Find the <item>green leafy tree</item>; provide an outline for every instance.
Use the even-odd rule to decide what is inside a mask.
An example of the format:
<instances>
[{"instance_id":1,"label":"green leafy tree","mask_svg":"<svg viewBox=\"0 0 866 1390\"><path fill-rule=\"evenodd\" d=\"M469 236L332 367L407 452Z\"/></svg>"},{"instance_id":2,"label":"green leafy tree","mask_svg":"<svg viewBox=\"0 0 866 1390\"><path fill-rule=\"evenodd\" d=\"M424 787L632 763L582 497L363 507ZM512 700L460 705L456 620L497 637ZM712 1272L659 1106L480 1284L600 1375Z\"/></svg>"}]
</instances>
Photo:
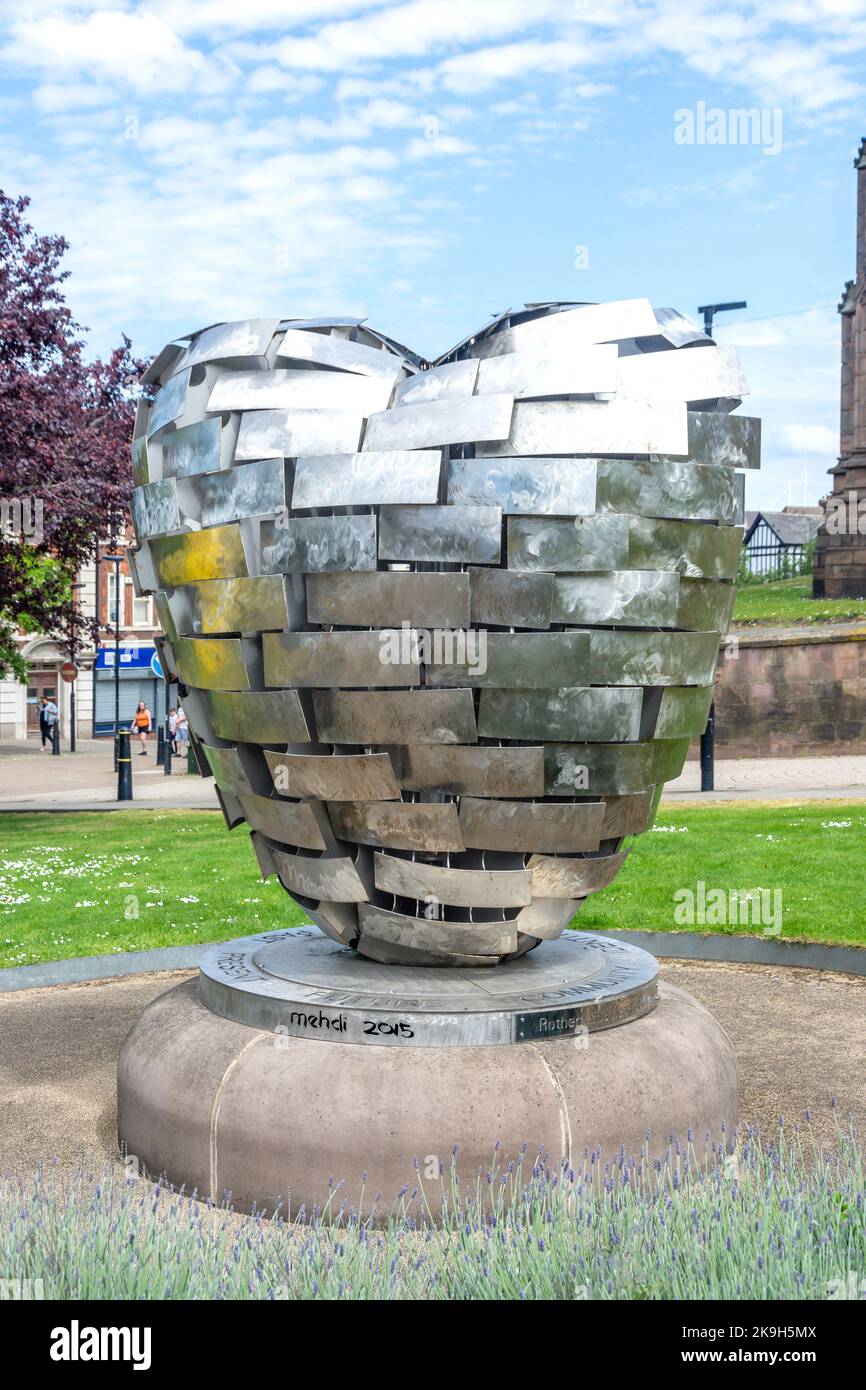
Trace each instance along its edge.
<instances>
[{"instance_id":1,"label":"green leafy tree","mask_svg":"<svg viewBox=\"0 0 866 1390\"><path fill-rule=\"evenodd\" d=\"M132 357L130 340L125 337L106 362L85 360L86 330L75 321L64 299L63 286L69 274L59 267L69 244L59 235L38 236L24 217L30 200L0 193L0 569L0 674L26 678L15 637L19 629L63 634L88 624L76 610L72 582L77 569L92 555L96 539L125 521L132 479L129 452L137 378L143 365Z\"/></svg>"}]
</instances>

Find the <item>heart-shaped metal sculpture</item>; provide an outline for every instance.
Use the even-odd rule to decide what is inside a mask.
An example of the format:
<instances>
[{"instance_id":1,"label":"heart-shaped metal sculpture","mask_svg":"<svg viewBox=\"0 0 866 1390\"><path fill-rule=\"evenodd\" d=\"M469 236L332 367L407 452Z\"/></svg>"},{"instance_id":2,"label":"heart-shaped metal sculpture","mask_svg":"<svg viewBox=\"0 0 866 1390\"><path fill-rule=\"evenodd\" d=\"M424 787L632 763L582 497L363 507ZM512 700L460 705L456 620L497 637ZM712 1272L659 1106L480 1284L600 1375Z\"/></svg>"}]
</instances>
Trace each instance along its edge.
<instances>
[{"instance_id":1,"label":"heart-shaped metal sculpture","mask_svg":"<svg viewBox=\"0 0 866 1390\"><path fill-rule=\"evenodd\" d=\"M706 724L719 645L730 619L742 532L743 476L734 470L759 466L759 421L730 414L747 390L738 361L680 315L634 300L599 305L543 304L501 316L432 365L356 320L261 320L216 326L167 346L144 376L155 398L140 403L134 445L135 586L156 599L166 674L180 681L191 728L213 771L228 824L249 823L263 875L274 873L320 929L376 961L421 965L491 965L560 935L585 897L610 883L625 858L624 838L650 828L663 783L680 772L690 741Z\"/></svg>"}]
</instances>

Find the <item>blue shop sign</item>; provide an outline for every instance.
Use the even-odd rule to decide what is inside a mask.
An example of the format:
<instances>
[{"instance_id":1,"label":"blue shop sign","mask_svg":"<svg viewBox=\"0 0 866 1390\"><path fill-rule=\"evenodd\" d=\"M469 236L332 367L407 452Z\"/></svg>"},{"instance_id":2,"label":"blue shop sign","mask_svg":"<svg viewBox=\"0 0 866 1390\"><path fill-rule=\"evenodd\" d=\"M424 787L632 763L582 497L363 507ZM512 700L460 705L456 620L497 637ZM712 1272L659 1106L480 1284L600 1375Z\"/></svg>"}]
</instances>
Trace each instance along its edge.
<instances>
[{"instance_id":1,"label":"blue shop sign","mask_svg":"<svg viewBox=\"0 0 866 1390\"><path fill-rule=\"evenodd\" d=\"M153 663L158 660L155 647L149 643L138 645L121 645L119 649L119 670L145 670L154 673ZM115 647L101 647L96 655L95 670L114 670L115 660Z\"/></svg>"}]
</instances>

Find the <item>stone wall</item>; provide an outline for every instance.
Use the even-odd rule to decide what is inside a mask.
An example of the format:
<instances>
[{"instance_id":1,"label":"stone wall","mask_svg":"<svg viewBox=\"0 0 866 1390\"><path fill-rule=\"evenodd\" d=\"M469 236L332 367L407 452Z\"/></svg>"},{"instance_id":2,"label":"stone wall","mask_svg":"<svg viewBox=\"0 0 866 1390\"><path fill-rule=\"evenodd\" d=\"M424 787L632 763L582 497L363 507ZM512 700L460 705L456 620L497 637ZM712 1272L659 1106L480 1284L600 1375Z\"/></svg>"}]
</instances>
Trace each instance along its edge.
<instances>
[{"instance_id":1,"label":"stone wall","mask_svg":"<svg viewBox=\"0 0 866 1390\"><path fill-rule=\"evenodd\" d=\"M716 754L721 758L866 754L866 624L846 628L786 629L778 633L740 631L727 654L723 646L716 678Z\"/></svg>"}]
</instances>

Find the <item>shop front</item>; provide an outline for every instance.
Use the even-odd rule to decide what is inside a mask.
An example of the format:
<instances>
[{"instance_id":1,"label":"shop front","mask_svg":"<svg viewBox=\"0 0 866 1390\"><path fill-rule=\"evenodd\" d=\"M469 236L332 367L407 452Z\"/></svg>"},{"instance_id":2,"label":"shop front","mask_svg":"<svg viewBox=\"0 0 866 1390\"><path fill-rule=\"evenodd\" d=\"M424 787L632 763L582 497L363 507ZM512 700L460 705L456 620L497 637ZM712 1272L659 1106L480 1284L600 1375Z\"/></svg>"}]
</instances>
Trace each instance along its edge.
<instances>
[{"instance_id":1,"label":"shop front","mask_svg":"<svg viewBox=\"0 0 866 1390\"><path fill-rule=\"evenodd\" d=\"M113 644L99 648L94 669L94 694L93 737L110 736L115 732L115 712L117 706L119 729L128 729L140 701L144 702L152 715L154 729L166 718L166 710L177 703L177 687L166 688L155 647L149 644L121 643L119 650L118 676L115 680L115 648Z\"/></svg>"}]
</instances>

